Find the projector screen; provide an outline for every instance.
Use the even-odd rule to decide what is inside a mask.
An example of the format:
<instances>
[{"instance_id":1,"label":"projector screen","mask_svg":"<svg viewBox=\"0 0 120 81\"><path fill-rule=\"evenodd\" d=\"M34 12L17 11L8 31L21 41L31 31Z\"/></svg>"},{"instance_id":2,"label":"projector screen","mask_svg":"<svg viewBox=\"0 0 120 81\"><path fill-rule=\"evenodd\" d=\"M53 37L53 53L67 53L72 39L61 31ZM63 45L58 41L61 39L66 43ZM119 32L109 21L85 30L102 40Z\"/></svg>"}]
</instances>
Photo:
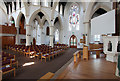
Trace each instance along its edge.
<instances>
[{"instance_id":1,"label":"projector screen","mask_svg":"<svg viewBox=\"0 0 120 81\"><path fill-rule=\"evenodd\" d=\"M104 14L92 19L91 22L91 33L92 35L96 35L109 34L115 33L115 10L111 10L113 11L110 11L105 14Z\"/></svg>"}]
</instances>

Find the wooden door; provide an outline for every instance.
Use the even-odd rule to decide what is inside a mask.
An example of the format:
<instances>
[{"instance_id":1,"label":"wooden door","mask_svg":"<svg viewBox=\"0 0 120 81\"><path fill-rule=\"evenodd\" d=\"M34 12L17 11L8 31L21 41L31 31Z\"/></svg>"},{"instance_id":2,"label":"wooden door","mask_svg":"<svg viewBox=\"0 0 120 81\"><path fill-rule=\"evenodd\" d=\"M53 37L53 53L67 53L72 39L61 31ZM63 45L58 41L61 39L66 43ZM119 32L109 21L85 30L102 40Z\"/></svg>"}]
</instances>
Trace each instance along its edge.
<instances>
[{"instance_id":1,"label":"wooden door","mask_svg":"<svg viewBox=\"0 0 120 81\"><path fill-rule=\"evenodd\" d=\"M74 35L73 34L70 38L70 48L77 48L77 37Z\"/></svg>"}]
</instances>

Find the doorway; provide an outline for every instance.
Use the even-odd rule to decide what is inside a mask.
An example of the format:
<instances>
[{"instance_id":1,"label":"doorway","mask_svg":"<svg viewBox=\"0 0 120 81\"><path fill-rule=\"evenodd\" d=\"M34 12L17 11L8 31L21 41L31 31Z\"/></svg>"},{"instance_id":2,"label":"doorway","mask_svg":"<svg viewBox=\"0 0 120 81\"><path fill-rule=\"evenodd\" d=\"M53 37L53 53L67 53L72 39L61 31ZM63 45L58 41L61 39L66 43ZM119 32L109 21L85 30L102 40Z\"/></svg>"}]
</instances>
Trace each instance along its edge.
<instances>
[{"instance_id":1,"label":"doorway","mask_svg":"<svg viewBox=\"0 0 120 81\"><path fill-rule=\"evenodd\" d=\"M70 48L77 48L77 37L74 35L73 34L70 38Z\"/></svg>"}]
</instances>

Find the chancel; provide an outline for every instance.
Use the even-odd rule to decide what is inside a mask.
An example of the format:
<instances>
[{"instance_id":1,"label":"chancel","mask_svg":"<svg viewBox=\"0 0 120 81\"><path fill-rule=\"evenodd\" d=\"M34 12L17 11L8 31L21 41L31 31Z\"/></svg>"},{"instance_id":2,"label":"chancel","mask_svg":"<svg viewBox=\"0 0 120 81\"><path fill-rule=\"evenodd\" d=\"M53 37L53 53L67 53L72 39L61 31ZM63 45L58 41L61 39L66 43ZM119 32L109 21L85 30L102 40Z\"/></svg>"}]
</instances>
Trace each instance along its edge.
<instances>
[{"instance_id":1,"label":"chancel","mask_svg":"<svg viewBox=\"0 0 120 81\"><path fill-rule=\"evenodd\" d=\"M33 81L41 81L41 79L54 80L74 79L81 80L102 79L99 81L106 80L106 81L111 80L118 80L120 76L120 38L119 40L120 34L120 0L106 0L108 1L100 0L1 0L0 3L0 42L0 65L1 63L0 72L0 81L16 81L20 80Z\"/></svg>"}]
</instances>

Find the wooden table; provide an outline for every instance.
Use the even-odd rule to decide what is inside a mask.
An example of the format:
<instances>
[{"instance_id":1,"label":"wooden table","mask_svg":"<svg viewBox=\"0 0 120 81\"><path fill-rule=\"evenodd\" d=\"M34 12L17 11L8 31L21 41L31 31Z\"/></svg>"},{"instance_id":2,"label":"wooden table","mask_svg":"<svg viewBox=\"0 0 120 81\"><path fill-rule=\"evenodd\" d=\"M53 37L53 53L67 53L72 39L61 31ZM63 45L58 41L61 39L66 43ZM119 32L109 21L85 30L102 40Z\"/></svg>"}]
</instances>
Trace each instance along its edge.
<instances>
[{"instance_id":1,"label":"wooden table","mask_svg":"<svg viewBox=\"0 0 120 81\"><path fill-rule=\"evenodd\" d=\"M91 49L93 50L89 50L89 52L95 51L96 53L96 58L99 58L100 57L100 53L103 52L103 49Z\"/></svg>"}]
</instances>

